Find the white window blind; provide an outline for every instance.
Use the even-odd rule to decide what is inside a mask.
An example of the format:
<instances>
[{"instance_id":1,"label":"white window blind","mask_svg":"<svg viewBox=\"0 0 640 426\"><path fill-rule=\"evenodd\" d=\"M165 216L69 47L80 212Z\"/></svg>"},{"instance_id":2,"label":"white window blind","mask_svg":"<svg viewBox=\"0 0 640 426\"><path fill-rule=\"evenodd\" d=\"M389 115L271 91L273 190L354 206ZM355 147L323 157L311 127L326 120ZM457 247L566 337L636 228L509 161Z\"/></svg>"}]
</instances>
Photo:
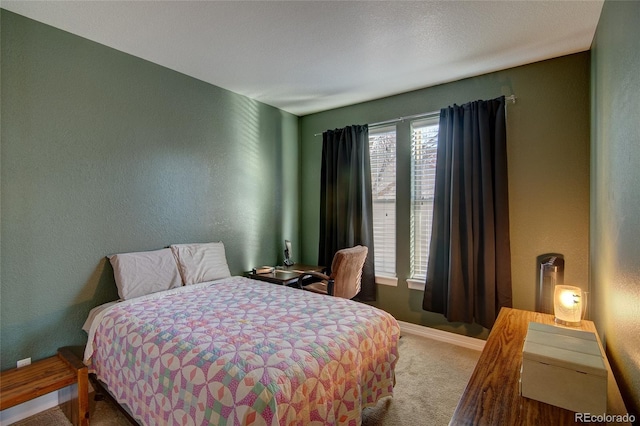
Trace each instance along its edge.
<instances>
[{"instance_id":1,"label":"white window blind","mask_svg":"<svg viewBox=\"0 0 640 426\"><path fill-rule=\"evenodd\" d=\"M411 264L412 278L426 279L427 265L431 235L435 178L435 171L437 151L437 142L439 126L439 118L436 116L431 118L417 120L411 123L412 131L412 141L411 160L412 166L411 225Z\"/></svg>"},{"instance_id":2,"label":"white window blind","mask_svg":"<svg viewBox=\"0 0 640 426\"><path fill-rule=\"evenodd\" d=\"M372 184L373 217L375 264L375 276L396 276L396 130L395 126L369 128L369 138Z\"/></svg>"}]
</instances>

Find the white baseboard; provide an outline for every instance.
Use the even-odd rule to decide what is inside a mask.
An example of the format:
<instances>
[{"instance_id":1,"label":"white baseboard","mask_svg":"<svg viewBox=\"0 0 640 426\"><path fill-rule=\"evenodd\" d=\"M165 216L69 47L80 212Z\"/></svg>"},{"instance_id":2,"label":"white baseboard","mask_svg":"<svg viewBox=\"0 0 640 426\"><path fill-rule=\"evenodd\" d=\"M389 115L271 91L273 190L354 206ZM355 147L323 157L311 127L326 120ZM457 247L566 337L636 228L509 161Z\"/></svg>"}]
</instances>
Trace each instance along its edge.
<instances>
[{"instance_id":1,"label":"white baseboard","mask_svg":"<svg viewBox=\"0 0 640 426\"><path fill-rule=\"evenodd\" d=\"M0 426L4 426L9 425L51 408L59 405L59 395L58 391L54 391L10 408L0 411Z\"/></svg>"},{"instance_id":2,"label":"white baseboard","mask_svg":"<svg viewBox=\"0 0 640 426\"><path fill-rule=\"evenodd\" d=\"M401 331L405 333L433 339L436 340L452 344L479 351L483 350L485 344L485 340L470 337L437 329L411 323L400 321L398 321Z\"/></svg>"}]
</instances>

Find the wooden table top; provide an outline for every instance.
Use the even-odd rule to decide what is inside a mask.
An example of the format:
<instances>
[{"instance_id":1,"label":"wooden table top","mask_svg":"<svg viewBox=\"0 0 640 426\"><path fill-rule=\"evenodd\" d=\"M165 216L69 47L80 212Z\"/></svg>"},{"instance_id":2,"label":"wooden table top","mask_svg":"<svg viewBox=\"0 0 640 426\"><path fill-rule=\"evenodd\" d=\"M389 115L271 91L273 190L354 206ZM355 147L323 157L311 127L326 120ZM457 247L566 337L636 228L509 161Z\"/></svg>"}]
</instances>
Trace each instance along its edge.
<instances>
[{"instance_id":1,"label":"wooden table top","mask_svg":"<svg viewBox=\"0 0 640 426\"><path fill-rule=\"evenodd\" d=\"M483 351L451 420L450 425L577 425L574 412L521 396L519 392L519 384L523 345L527 331L529 322L536 322L551 325L555 324L553 315L507 308L502 308L489 336ZM605 358L608 375L607 414L618 414L623 415L627 413L609 363ZM596 332L598 344L603 348L593 322L583 320L580 327L571 328ZM594 415L603 413L591 413Z\"/></svg>"}]
</instances>

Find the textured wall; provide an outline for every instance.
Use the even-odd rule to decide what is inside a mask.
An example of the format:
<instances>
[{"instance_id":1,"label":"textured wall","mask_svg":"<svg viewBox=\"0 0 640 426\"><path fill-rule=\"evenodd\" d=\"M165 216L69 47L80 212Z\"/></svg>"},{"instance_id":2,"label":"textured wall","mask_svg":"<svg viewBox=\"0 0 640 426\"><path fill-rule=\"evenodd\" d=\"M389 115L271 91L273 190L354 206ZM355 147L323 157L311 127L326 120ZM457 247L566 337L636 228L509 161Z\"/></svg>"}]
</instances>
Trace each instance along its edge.
<instances>
[{"instance_id":1,"label":"textured wall","mask_svg":"<svg viewBox=\"0 0 640 426\"><path fill-rule=\"evenodd\" d=\"M282 259L284 237L297 242L297 201L298 117L164 68L2 10L1 225L1 323L2 369L15 366L15 360L29 356L36 359L53 354L59 346L84 343L86 336L80 329L90 308L117 297L111 268L104 256L112 253L157 249L173 243L224 241L231 272L237 274L259 264L272 264Z\"/></svg>"},{"instance_id":2,"label":"textured wall","mask_svg":"<svg viewBox=\"0 0 640 426\"><path fill-rule=\"evenodd\" d=\"M597 328L604 336L609 357L624 395L627 408L636 414L636 421L640 416L640 183L640 29L640 2L605 1L592 49L592 111L591 166L592 170L591 191L591 280L594 291L595 317Z\"/></svg>"},{"instance_id":3,"label":"textured wall","mask_svg":"<svg viewBox=\"0 0 640 426\"><path fill-rule=\"evenodd\" d=\"M518 97L516 104L508 104L507 111L511 243L514 308L534 309L537 279L536 256L545 253L561 253L565 255L565 282L588 288L589 200L589 52L577 54L506 70L361 104L302 117L300 121L302 165L301 217L304 260L311 263L317 261L319 186L321 137L313 137L316 133L350 124L373 123L408 115L435 111L452 104L513 94ZM379 305L401 320L432 326L464 334L484 337L487 333L481 327L447 323L442 316L421 310L422 292L408 289L405 281L409 273L409 210L399 208L398 253L397 269L399 281L398 287L379 286ZM398 199L403 196L408 207L410 165L408 155L399 155ZM408 124L398 126L398 132L408 131Z\"/></svg>"}]
</instances>

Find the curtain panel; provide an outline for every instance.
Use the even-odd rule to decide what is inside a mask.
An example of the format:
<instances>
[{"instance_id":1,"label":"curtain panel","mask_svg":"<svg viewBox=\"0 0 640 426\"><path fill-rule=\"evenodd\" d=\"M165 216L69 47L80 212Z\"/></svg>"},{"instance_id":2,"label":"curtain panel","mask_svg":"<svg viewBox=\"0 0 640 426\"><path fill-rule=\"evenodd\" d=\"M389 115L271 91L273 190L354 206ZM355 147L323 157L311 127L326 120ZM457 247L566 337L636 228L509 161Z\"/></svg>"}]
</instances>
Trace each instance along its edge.
<instances>
[{"instance_id":1,"label":"curtain panel","mask_svg":"<svg viewBox=\"0 0 640 426\"><path fill-rule=\"evenodd\" d=\"M501 307L512 307L506 136L505 101L503 96L494 100L473 102L460 106L455 105L441 110L437 153L433 220L423 309L444 314L449 321L474 322L491 329Z\"/></svg>"},{"instance_id":2,"label":"curtain panel","mask_svg":"<svg viewBox=\"0 0 640 426\"><path fill-rule=\"evenodd\" d=\"M340 129L330 130L323 133L323 141L321 179L320 231L318 265L330 267L334 254L340 249L360 245L367 246L369 250L362 274L361 291L355 298L364 301L374 301L376 297L374 262L371 173L370 163L368 125L353 125Z\"/></svg>"}]
</instances>

